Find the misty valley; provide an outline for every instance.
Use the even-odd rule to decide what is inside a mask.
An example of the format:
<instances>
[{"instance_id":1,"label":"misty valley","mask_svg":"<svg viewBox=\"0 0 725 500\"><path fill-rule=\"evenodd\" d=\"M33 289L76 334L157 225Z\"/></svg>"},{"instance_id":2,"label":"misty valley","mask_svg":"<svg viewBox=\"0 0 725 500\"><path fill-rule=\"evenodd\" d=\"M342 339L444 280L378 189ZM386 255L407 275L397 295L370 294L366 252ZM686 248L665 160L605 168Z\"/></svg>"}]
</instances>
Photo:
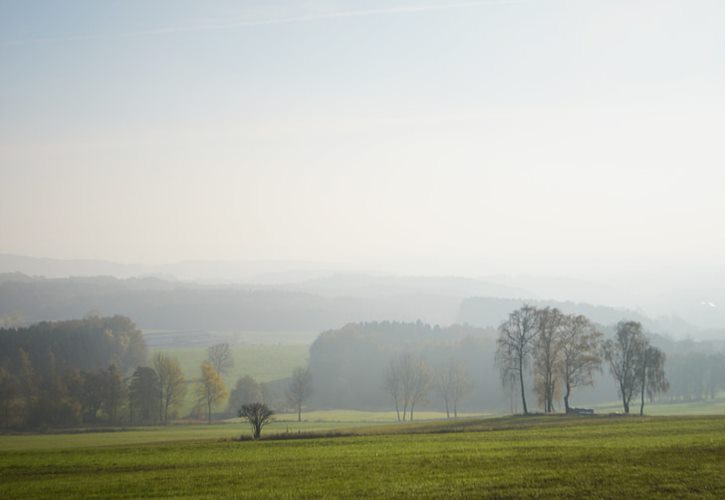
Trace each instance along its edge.
<instances>
[{"instance_id":1,"label":"misty valley","mask_svg":"<svg viewBox=\"0 0 725 500\"><path fill-rule=\"evenodd\" d=\"M0 500L160 498L338 499L601 498L610 499L725 498L725 64L724 0L63 0L0 0Z\"/></svg>"},{"instance_id":2,"label":"misty valley","mask_svg":"<svg viewBox=\"0 0 725 500\"><path fill-rule=\"evenodd\" d=\"M0 278L0 420L3 448L0 472L11 496L44 496L53 491L76 497L61 481L28 483L24 478L36 468L25 461L44 453L46 466L72 477L76 458L61 465L58 454L77 449L92 453L101 473L75 491L79 494L146 496L137 488L144 475L161 472L153 461L131 459L127 454L136 449L179 462L192 445L196 467L213 467L224 456L224 470L233 471L244 462L252 475L270 459L320 453L320 463L308 473L315 477L328 467L323 450L340 447L329 460L370 471L363 455L354 460L337 457L348 447L374 450L415 448L421 454L480 443L483 447L510 434L531 444L557 439L557 453L583 453L569 448L602 438L620 459L639 460L624 448L647 449L649 433L678 432L680 441L664 446L691 446L689 426L725 435L715 428L725 407L725 341L678 339L653 331L659 323L641 313L581 303L454 295L445 280L420 281L402 291L391 284L385 293L334 296L270 288L203 286L160 280L121 280L105 278L40 279L10 273ZM510 477L457 466L447 458L438 465L449 472L428 484L425 495L440 495L450 481L471 494L509 490ZM176 466L151 496L183 494L226 495L218 486L204 488L173 478L190 471ZM288 479L257 486L243 495L281 496L295 490L316 496L330 493L321 478L305 488ZM358 484L341 471L334 486L340 495L399 495L380 475L376 482ZM560 482L555 489L535 483L514 494L601 492ZM499 443L512 458L500 457L508 475L521 466L517 448ZM673 494L711 491L682 479ZM473 448L465 452L468 461L490 460L492 451ZM455 319L446 326L409 319L416 316ZM119 460L137 464L139 470L131 474L112 464ZM376 320L389 306L398 311L393 320ZM611 455L589 451L587 460L608 461ZM628 428L629 421L647 424L643 435ZM99 479L107 474L126 486L113 487ZM652 474L673 474L674 461ZM562 444L557 432L580 437ZM585 476L600 482L604 468ZM261 450L255 442L285 447ZM563 467L560 456L547 470ZM725 440L711 451L724 453ZM80 455L74 470L83 471ZM115 308L127 315L108 315Z\"/></svg>"}]
</instances>

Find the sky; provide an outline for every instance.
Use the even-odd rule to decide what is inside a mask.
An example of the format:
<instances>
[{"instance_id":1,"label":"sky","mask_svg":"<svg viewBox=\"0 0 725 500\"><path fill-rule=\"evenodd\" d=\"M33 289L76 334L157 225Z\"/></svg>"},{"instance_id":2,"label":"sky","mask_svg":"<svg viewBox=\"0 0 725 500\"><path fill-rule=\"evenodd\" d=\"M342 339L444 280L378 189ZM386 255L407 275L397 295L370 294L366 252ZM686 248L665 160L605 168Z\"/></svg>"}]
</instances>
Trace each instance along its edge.
<instances>
[{"instance_id":1,"label":"sky","mask_svg":"<svg viewBox=\"0 0 725 500\"><path fill-rule=\"evenodd\" d=\"M555 0L467 1L412 0L116 1L0 1L0 253L152 263L186 260L290 260L347 263L409 273L478 275L525 272L594 276L635 269L725 270L725 142L725 1Z\"/></svg>"}]
</instances>

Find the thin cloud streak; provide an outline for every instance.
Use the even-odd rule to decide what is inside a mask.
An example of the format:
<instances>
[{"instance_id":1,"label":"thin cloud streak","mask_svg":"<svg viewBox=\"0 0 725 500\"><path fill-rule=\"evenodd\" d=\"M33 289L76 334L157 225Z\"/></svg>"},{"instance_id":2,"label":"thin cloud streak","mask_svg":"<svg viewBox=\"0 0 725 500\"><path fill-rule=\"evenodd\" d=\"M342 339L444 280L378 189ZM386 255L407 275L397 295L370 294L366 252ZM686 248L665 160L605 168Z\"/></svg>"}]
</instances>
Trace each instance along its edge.
<instances>
[{"instance_id":1,"label":"thin cloud streak","mask_svg":"<svg viewBox=\"0 0 725 500\"><path fill-rule=\"evenodd\" d=\"M126 38L132 38L148 36L159 36L183 33L223 30L260 26L301 23L359 17L365 17L432 12L491 6L524 4L526 0L480 0L441 5L429 5L407 6L362 10L333 12L320 14L256 20L162 28L151 30L121 33L115 36ZM82 41L90 41L111 38L112 35L73 35L62 37L50 37L4 42L0 46L4 48L18 47L35 44Z\"/></svg>"}]
</instances>

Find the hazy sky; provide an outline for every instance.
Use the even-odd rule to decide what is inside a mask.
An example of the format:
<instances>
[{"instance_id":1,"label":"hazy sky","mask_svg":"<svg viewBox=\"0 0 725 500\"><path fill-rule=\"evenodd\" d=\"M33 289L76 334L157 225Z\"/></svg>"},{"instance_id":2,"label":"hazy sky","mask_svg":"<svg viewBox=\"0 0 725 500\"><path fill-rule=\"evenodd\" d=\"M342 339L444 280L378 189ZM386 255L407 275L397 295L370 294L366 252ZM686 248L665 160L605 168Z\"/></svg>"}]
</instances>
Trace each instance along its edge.
<instances>
[{"instance_id":1,"label":"hazy sky","mask_svg":"<svg viewBox=\"0 0 725 500\"><path fill-rule=\"evenodd\" d=\"M193 259L288 259L364 263L421 263L419 271L486 274L491 272L586 270L616 262L634 266L722 266L725 248L725 1L548 0L443 2L438 0L380 1L118 1L0 1L0 9L0 252L64 258L95 258L148 263Z\"/></svg>"}]
</instances>

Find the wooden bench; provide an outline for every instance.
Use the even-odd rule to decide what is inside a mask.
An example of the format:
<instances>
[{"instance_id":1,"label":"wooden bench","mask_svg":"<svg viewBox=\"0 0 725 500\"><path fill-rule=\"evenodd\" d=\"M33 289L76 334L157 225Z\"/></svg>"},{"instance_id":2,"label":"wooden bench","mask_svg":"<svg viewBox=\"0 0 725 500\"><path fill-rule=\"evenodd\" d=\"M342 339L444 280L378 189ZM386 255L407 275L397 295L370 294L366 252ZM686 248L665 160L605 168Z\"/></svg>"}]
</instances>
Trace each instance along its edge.
<instances>
[{"instance_id":1,"label":"wooden bench","mask_svg":"<svg viewBox=\"0 0 725 500\"><path fill-rule=\"evenodd\" d=\"M593 409L581 408L570 408L568 413L570 414L585 415L591 415L595 414Z\"/></svg>"}]
</instances>

